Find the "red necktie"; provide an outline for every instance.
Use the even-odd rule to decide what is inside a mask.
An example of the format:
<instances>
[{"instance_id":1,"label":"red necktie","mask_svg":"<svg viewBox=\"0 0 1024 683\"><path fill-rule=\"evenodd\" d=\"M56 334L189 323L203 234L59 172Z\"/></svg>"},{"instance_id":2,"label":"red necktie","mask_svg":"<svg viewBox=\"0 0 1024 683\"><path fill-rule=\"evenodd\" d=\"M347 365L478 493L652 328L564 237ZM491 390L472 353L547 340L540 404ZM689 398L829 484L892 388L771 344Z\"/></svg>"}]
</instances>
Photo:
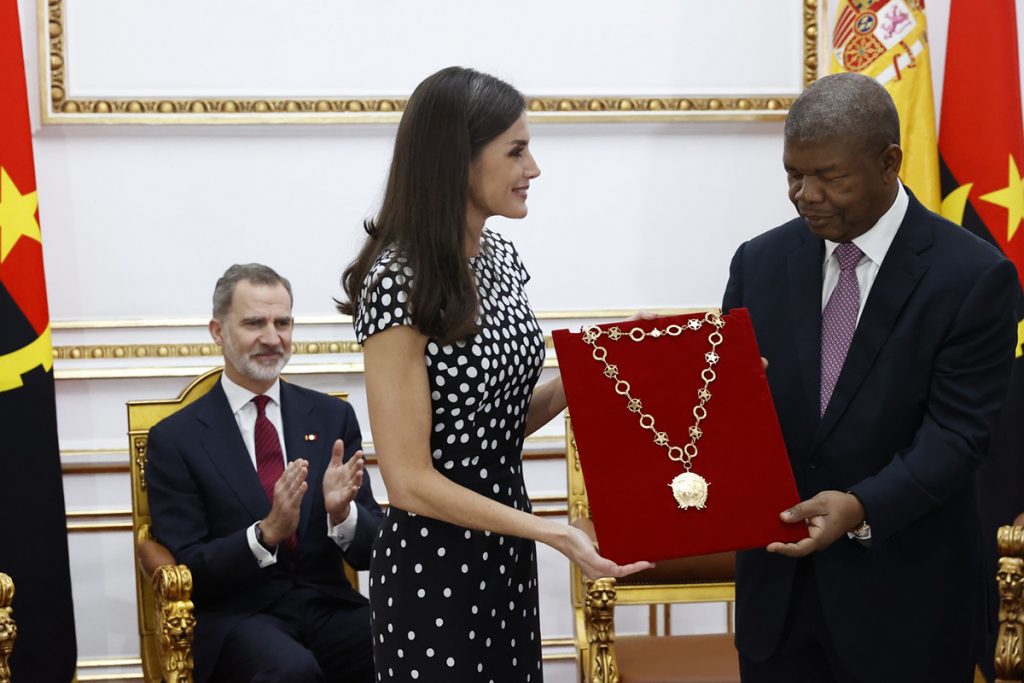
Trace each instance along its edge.
<instances>
[{"instance_id":1,"label":"red necktie","mask_svg":"<svg viewBox=\"0 0 1024 683\"><path fill-rule=\"evenodd\" d=\"M262 394L251 399L257 408L257 416L255 424L255 452L258 477L269 501L273 504L273 494L275 485L284 472L284 457L278 432L266 415L265 410L270 397ZM295 533L283 543L288 552L293 552L297 544L297 539Z\"/></svg>"}]
</instances>

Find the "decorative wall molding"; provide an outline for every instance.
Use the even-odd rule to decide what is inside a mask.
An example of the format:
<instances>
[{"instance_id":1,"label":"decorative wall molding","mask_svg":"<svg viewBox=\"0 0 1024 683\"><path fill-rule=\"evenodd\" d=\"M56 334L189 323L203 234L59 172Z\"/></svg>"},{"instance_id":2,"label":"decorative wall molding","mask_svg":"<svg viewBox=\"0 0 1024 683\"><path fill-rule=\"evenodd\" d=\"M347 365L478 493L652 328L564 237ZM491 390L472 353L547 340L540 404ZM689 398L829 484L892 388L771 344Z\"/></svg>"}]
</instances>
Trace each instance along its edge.
<instances>
[{"instance_id":1,"label":"decorative wall molding","mask_svg":"<svg viewBox=\"0 0 1024 683\"><path fill-rule=\"evenodd\" d=\"M85 368L76 364L81 361L122 361L139 360L210 359L216 364L221 363L221 350L213 341L193 342L160 342L145 343L61 344L54 345L54 359L63 363L55 371L56 379L115 379L190 376L208 370L207 366L189 367L171 365ZM207 321L194 319L147 321L56 321L53 328L68 330L113 330L124 331L147 327L206 328ZM362 346L353 339L343 340L293 341L293 356L353 355L362 353ZM543 311L536 314L538 320L558 320L567 321L605 319L614 320L628 318L637 310L606 309L591 311ZM293 364L287 367L285 374L318 374L322 372L362 373L362 362L343 363ZM296 320L296 327L338 323L335 317L309 317ZM711 307L654 309L654 313L664 316L696 312ZM545 335L545 345L549 352L554 349L551 335ZM557 366L550 358L547 367Z\"/></svg>"},{"instance_id":2,"label":"decorative wall molding","mask_svg":"<svg viewBox=\"0 0 1024 683\"><path fill-rule=\"evenodd\" d=\"M129 473L129 449L105 448L103 449L61 449L62 473L66 475L78 475L106 473ZM524 440L523 461L565 460L565 441L562 435L544 435L532 434ZM367 465L374 466L378 465L372 440L365 440L362 445ZM97 458L104 456L102 461L86 462L76 462L77 460Z\"/></svg>"},{"instance_id":3,"label":"decorative wall molding","mask_svg":"<svg viewBox=\"0 0 1024 683\"><path fill-rule=\"evenodd\" d=\"M105 510L72 510L66 512L68 533L111 531L132 531L132 514L130 508ZM566 494L530 495L530 501L535 515L542 517L564 517L568 514ZM389 506L388 500L378 500L378 504L385 509Z\"/></svg>"},{"instance_id":4,"label":"decorative wall molding","mask_svg":"<svg viewBox=\"0 0 1024 683\"><path fill-rule=\"evenodd\" d=\"M191 318L108 319L78 320L55 320L50 324L54 330L123 330L143 328L208 328L209 318ZM616 319L626 318L635 314L639 307L627 309L582 309L560 310L537 310L533 313L538 320L569 320ZM323 315L296 316L294 322L296 328L314 325L328 325L351 324L351 317L339 314ZM664 308L649 309L660 316L685 314L710 310L715 306L700 306L702 307Z\"/></svg>"},{"instance_id":5,"label":"decorative wall molding","mask_svg":"<svg viewBox=\"0 0 1024 683\"><path fill-rule=\"evenodd\" d=\"M158 358L162 359L181 358L220 358L222 354L220 349L215 343L166 343L132 344L60 345L54 346L54 359L64 361L114 359L121 360ZM361 354L363 348L356 340L292 341L292 356L315 355ZM554 347L550 335L545 335L545 344L548 351Z\"/></svg>"},{"instance_id":6,"label":"decorative wall molding","mask_svg":"<svg viewBox=\"0 0 1024 683\"><path fill-rule=\"evenodd\" d=\"M68 522L67 529L69 533L86 533L109 532L132 532L132 523L129 519L128 521L92 523L90 522Z\"/></svg>"},{"instance_id":7,"label":"decorative wall molding","mask_svg":"<svg viewBox=\"0 0 1024 683\"><path fill-rule=\"evenodd\" d=\"M58 344L54 346L54 358L58 363L53 373L57 380L141 379L197 376L222 362L220 349L212 341L194 342L159 342L144 343ZM362 348L355 339L293 341L293 356L352 356L354 360L325 362L293 362L285 368L284 375L360 374L365 370L361 361ZM205 328L208 321L196 319L156 319L148 321L134 320L54 321L54 328L60 330L113 330L121 332L147 327L158 328ZM637 309L602 309L598 310L542 311L536 313L538 320L573 322L583 320L619 320L633 315ZM339 323L336 316L296 318L296 328ZM712 307L652 309L658 315L675 315L707 310ZM545 335L545 345L549 352L545 367L557 367L551 336ZM97 365L89 361L141 361L148 361L143 365ZM209 359L210 363L201 365L176 365L175 360ZM154 364L149 361L167 361Z\"/></svg>"},{"instance_id":8,"label":"decorative wall molding","mask_svg":"<svg viewBox=\"0 0 1024 683\"><path fill-rule=\"evenodd\" d=\"M221 364L212 363L208 365L196 366L179 366L175 365L159 366L100 368L54 368L54 378L59 381L80 380L114 380L195 377ZM338 362L336 363L290 363L282 372L282 376L307 375L337 375L362 374L364 370L363 362ZM557 359L549 356L544 363L543 368L558 368Z\"/></svg>"},{"instance_id":9,"label":"decorative wall molding","mask_svg":"<svg viewBox=\"0 0 1024 683\"><path fill-rule=\"evenodd\" d=\"M219 347L213 342L199 343L112 344L87 345L54 346L54 360L82 360L150 358L181 358L218 357L222 355ZM362 349L358 342L354 340L337 341L294 341L292 345L292 355L350 354L361 353Z\"/></svg>"},{"instance_id":10,"label":"decorative wall molding","mask_svg":"<svg viewBox=\"0 0 1024 683\"><path fill-rule=\"evenodd\" d=\"M390 124L398 121L407 101L404 97L380 97L372 96L291 98L272 96L250 97L125 97L112 94L76 99L69 90L68 26L65 0L38 0L42 121L47 124L149 124L168 125L191 124ZM736 94L709 96L683 96L572 95L528 97L528 108L532 120L558 123L668 121L777 120L782 119L798 93L778 93L771 95ZM819 6L818 0L801 0L803 9L803 82L805 86L817 78Z\"/></svg>"},{"instance_id":11,"label":"decorative wall molding","mask_svg":"<svg viewBox=\"0 0 1024 683\"><path fill-rule=\"evenodd\" d=\"M804 25L803 60L804 72L803 77L804 87L808 86L818 79L820 73L819 46L819 36L825 32L821 27L826 26L825 13L827 2L823 2L819 8L819 0L804 0L803 6L804 18Z\"/></svg>"}]
</instances>

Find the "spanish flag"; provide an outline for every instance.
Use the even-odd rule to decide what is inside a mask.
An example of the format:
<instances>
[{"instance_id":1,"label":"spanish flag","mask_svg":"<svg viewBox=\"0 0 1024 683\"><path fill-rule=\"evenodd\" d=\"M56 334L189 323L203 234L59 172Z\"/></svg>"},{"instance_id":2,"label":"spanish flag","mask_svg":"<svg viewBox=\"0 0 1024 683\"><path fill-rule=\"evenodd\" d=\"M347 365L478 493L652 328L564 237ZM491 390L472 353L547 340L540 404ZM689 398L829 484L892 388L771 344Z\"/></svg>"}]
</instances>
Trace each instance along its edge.
<instances>
[{"instance_id":1,"label":"spanish flag","mask_svg":"<svg viewBox=\"0 0 1024 683\"><path fill-rule=\"evenodd\" d=\"M940 204L939 175L936 142L935 116L924 0L839 0L831 44L831 73L857 72L874 78L886 88L892 97L900 115L901 145L904 155L900 177L928 209L938 212Z\"/></svg>"},{"instance_id":2,"label":"spanish flag","mask_svg":"<svg viewBox=\"0 0 1024 683\"><path fill-rule=\"evenodd\" d=\"M1017 267L1019 277L1024 275L1024 181L1020 175L1024 161L1024 125L1022 119L1015 0L952 0L951 6L939 138L944 215L999 248ZM1024 323L1020 323L1010 392L1001 422L996 428L989 453L978 473L984 551L983 579L988 598L984 606L980 637L985 643L978 660L990 681L993 677L993 656L998 600L995 579L997 563L996 531L999 526L1013 523L1014 517L1024 511L1024 359L1021 345L1024 341Z\"/></svg>"},{"instance_id":3,"label":"spanish flag","mask_svg":"<svg viewBox=\"0 0 1024 683\"><path fill-rule=\"evenodd\" d=\"M0 535L0 569L14 580L13 616L18 629L10 665L14 682L67 683L75 677L76 645L71 595L65 511L57 434L50 321L47 305L31 134L17 0L0 0L0 499L4 513Z\"/></svg>"}]
</instances>

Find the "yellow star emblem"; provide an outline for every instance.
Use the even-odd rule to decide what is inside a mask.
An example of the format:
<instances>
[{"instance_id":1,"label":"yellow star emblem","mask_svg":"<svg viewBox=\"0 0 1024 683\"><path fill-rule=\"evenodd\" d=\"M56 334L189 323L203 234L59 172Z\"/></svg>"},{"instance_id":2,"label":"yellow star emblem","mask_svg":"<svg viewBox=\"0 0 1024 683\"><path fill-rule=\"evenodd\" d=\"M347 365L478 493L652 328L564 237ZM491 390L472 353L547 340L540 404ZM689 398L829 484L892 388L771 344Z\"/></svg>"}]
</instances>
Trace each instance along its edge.
<instances>
[{"instance_id":1,"label":"yellow star emblem","mask_svg":"<svg viewBox=\"0 0 1024 683\"><path fill-rule=\"evenodd\" d=\"M0 262L4 261L19 239L24 236L41 242L40 228L35 216L37 205L37 195L35 191L22 195L4 168L0 167Z\"/></svg>"},{"instance_id":2,"label":"yellow star emblem","mask_svg":"<svg viewBox=\"0 0 1024 683\"><path fill-rule=\"evenodd\" d=\"M1024 182L1012 154L1009 157L1008 187L980 196L981 200L1006 208L1008 212L1007 225L1007 240L1012 240L1024 215Z\"/></svg>"}]
</instances>

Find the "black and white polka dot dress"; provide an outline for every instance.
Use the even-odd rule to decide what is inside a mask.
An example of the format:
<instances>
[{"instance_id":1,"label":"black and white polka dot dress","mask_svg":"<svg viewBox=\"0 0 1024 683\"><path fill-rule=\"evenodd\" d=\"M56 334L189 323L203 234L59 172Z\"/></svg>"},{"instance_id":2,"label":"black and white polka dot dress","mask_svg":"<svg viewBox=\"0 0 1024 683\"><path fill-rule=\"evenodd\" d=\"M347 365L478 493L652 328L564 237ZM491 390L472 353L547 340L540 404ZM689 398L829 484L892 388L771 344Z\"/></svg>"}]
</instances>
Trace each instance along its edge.
<instances>
[{"instance_id":1,"label":"black and white polka dot dress","mask_svg":"<svg viewBox=\"0 0 1024 683\"><path fill-rule=\"evenodd\" d=\"M473 681L502 683L542 681L535 543L524 539L468 529L390 507L374 547L370 570L370 597L376 669L379 681ZM430 383L433 418L430 445L434 468L452 481L509 506L527 511L531 509L523 479L521 454L527 411L545 356L544 337L529 306L524 287L529 277L510 241L485 228L479 256L471 259L481 305L480 333L470 339L445 346L429 340L425 357ZM354 323L359 342L391 326L413 324L405 308L414 274L401 255L385 249L365 280Z\"/></svg>"}]
</instances>

